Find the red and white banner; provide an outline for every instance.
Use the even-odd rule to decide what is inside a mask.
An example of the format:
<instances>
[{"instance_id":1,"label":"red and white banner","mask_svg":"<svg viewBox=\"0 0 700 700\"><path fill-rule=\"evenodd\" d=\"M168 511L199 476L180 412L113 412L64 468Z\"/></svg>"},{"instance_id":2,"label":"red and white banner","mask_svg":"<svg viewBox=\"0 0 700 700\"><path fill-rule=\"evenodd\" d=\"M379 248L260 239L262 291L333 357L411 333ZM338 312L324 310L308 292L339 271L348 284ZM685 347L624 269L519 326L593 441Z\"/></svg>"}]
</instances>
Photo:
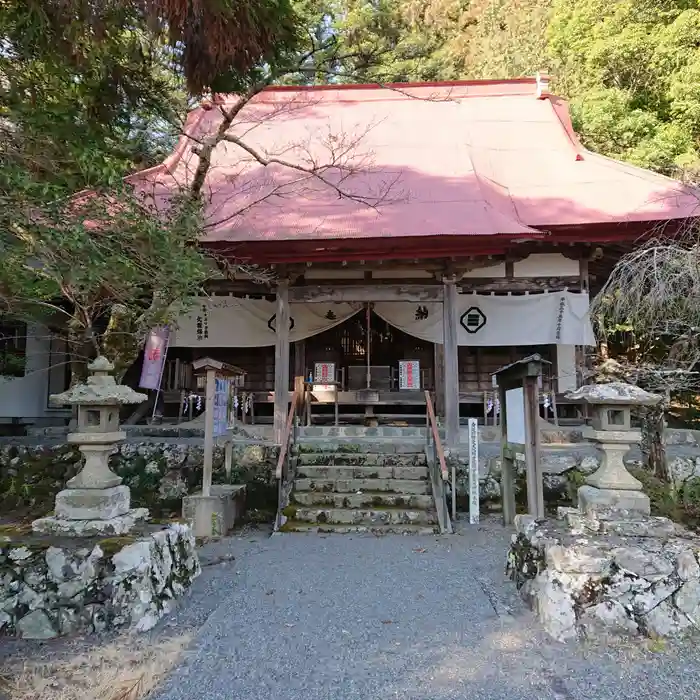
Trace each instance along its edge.
<instances>
[{"instance_id":1,"label":"red and white banner","mask_svg":"<svg viewBox=\"0 0 700 700\"><path fill-rule=\"evenodd\" d=\"M409 360L405 361L399 361L399 388L402 390L415 390L420 389L420 363L416 360Z\"/></svg>"},{"instance_id":2,"label":"red and white banner","mask_svg":"<svg viewBox=\"0 0 700 700\"><path fill-rule=\"evenodd\" d=\"M145 342L143 363L139 386L142 388L155 390L159 388L168 347L169 331L168 327L156 327L150 331Z\"/></svg>"}]
</instances>

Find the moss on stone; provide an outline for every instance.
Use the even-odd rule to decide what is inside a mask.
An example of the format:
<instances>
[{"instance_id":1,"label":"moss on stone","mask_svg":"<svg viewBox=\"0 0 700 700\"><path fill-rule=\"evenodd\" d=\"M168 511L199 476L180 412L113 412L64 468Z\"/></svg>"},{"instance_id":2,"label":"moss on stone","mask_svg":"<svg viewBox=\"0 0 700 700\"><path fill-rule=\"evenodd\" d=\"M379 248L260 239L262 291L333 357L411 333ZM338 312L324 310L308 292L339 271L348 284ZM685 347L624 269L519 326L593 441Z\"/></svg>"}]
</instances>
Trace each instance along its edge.
<instances>
[{"instance_id":1,"label":"moss on stone","mask_svg":"<svg viewBox=\"0 0 700 700\"><path fill-rule=\"evenodd\" d=\"M137 541L138 537L126 535L124 536L117 536L100 540L96 543L107 557L110 557L120 551L125 547L130 545Z\"/></svg>"},{"instance_id":2,"label":"moss on stone","mask_svg":"<svg viewBox=\"0 0 700 700\"><path fill-rule=\"evenodd\" d=\"M297 514L297 509L296 505L291 504L283 508L282 513L286 518L291 519L295 519Z\"/></svg>"},{"instance_id":3,"label":"moss on stone","mask_svg":"<svg viewBox=\"0 0 700 700\"><path fill-rule=\"evenodd\" d=\"M288 519L284 524L279 527L279 532L296 532L301 530L308 529L310 523Z\"/></svg>"},{"instance_id":4,"label":"moss on stone","mask_svg":"<svg viewBox=\"0 0 700 700\"><path fill-rule=\"evenodd\" d=\"M565 473L566 483L566 491L569 498L574 506L577 506L578 502L578 489L585 484L586 475L578 469L574 468Z\"/></svg>"},{"instance_id":5,"label":"moss on stone","mask_svg":"<svg viewBox=\"0 0 700 700\"><path fill-rule=\"evenodd\" d=\"M0 525L0 537L6 537L11 539L15 537L19 537L31 534L32 530L31 525L22 523L14 523L8 524Z\"/></svg>"}]
</instances>

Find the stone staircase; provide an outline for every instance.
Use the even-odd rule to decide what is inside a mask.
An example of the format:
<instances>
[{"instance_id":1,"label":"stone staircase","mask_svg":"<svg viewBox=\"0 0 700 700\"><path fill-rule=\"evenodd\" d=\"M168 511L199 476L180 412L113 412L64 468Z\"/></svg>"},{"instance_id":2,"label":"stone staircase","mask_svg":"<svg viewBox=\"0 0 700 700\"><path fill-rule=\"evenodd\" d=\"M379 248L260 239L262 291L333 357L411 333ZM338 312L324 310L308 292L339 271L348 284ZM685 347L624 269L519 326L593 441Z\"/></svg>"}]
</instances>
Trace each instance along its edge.
<instances>
[{"instance_id":1,"label":"stone staircase","mask_svg":"<svg viewBox=\"0 0 700 700\"><path fill-rule=\"evenodd\" d=\"M281 531L403 533L430 534L438 531L437 520L425 452L425 430L420 428L363 428L349 427L313 427L300 429L296 445L297 457L296 475L289 505L282 511L287 520L281 527Z\"/></svg>"}]
</instances>

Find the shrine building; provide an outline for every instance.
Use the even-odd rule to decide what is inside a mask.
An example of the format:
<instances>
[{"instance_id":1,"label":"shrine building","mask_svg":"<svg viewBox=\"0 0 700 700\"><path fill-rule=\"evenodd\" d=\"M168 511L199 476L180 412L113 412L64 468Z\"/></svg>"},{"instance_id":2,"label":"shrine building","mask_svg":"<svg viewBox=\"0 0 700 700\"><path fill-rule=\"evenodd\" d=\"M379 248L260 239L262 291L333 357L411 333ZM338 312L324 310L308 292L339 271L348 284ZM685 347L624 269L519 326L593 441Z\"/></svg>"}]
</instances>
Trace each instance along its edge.
<instances>
[{"instance_id":1,"label":"shrine building","mask_svg":"<svg viewBox=\"0 0 700 700\"><path fill-rule=\"evenodd\" d=\"M313 408L316 421L334 420L336 390L340 422L425 420L425 390L432 392L450 444L458 440L459 420L475 416L488 422L495 411L491 372L535 351L551 362L541 385L543 418L555 407L561 421L578 418L563 396L581 383L581 370L595 341L588 313L589 299L605 281L617 258L662 225L667 234L696 214L696 196L680 182L590 152L576 139L566 101L549 92L545 75L530 79L422 84L266 88L242 108L229 132L234 138L216 145L203 192L207 203L202 246L230 264L235 274L209 285L209 296L197 300L171 334L162 387L169 415L182 414L182 400L193 388L192 361L207 355L245 370L240 409L250 421L273 423L280 436L296 376L319 384ZM191 113L179 145L165 163L132 178L160 203L192 176L198 159L193 146L222 122L220 107L232 107L237 98L220 96Z\"/></svg>"}]
</instances>

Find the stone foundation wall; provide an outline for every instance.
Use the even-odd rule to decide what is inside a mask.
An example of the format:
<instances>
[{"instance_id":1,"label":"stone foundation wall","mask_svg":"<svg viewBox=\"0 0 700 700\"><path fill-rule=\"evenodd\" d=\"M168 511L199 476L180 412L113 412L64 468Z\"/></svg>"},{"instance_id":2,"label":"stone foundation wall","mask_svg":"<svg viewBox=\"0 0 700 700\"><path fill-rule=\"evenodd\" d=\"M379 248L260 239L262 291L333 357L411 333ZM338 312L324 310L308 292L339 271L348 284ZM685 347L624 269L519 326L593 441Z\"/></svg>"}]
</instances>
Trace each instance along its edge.
<instances>
[{"instance_id":1,"label":"stone foundation wall","mask_svg":"<svg viewBox=\"0 0 700 700\"><path fill-rule=\"evenodd\" d=\"M0 529L0 633L35 639L47 639L79 632L95 632L127 626L139 631L151 629L160 617L168 613L174 600L184 592L201 570L195 549L195 541L188 526L173 523L166 529L146 529L135 535L101 540L42 537L18 530Z\"/></svg>"},{"instance_id":2,"label":"stone foundation wall","mask_svg":"<svg viewBox=\"0 0 700 700\"><path fill-rule=\"evenodd\" d=\"M516 530L508 556L507 568L512 579L548 633L559 641L580 637L626 636L673 637L700 628L700 538L664 518L634 518L618 522L612 521L600 532L583 532L566 527L563 520L537 521L530 516L518 515L516 519Z\"/></svg>"},{"instance_id":3,"label":"stone foundation wall","mask_svg":"<svg viewBox=\"0 0 700 700\"><path fill-rule=\"evenodd\" d=\"M572 503L575 498L576 489L582 484L585 476L594 472L600 465L600 457L595 447L586 443L574 443L567 445L543 446L542 457L544 477L545 502L551 507ZM500 443L481 443L479 449L479 465L480 499L485 508L500 508L500 492L501 470ZM457 487L458 507L468 510L469 466L468 451L460 448L450 459L456 460ZM520 503L526 503L524 464L518 462L522 467L516 475L515 489L516 501ZM632 465L637 463L632 455Z\"/></svg>"},{"instance_id":4,"label":"stone foundation wall","mask_svg":"<svg viewBox=\"0 0 700 700\"><path fill-rule=\"evenodd\" d=\"M587 475L592 474L600 465L600 453L594 445L585 441L580 429L552 430L542 431L542 457L544 480L545 502L552 509L561 505L576 504L576 491ZM700 431L692 430L668 429L665 435L667 460L674 488L678 489L695 479L700 479ZM480 427L479 463L480 495L484 508L499 507L501 470L499 435L494 427ZM458 503L461 509L468 510L468 476L469 460L466 445L461 445L454 455L457 468L457 489ZM641 468L644 462L639 446L633 446L623 459L628 468ZM524 505L526 501L524 468L517 473L515 486L516 500Z\"/></svg>"},{"instance_id":5,"label":"stone foundation wall","mask_svg":"<svg viewBox=\"0 0 700 700\"><path fill-rule=\"evenodd\" d=\"M201 488L203 457L202 441L195 438L169 438L159 439L145 437L137 440L133 439L117 445L110 459L110 466L130 488L132 507L147 507L153 517L168 517L180 514L182 496ZM22 444L11 443L0 445L0 512L14 511L29 518L43 516L54 509L54 496L79 469L82 457L77 448L63 444ZM222 446L214 449L214 483L234 483L247 485L247 502L249 509L276 510L277 488L274 473L278 450L275 446L246 442L234 443L232 472L228 480L224 468L224 452Z\"/></svg>"},{"instance_id":6,"label":"stone foundation wall","mask_svg":"<svg viewBox=\"0 0 700 700\"><path fill-rule=\"evenodd\" d=\"M203 452L201 429L174 427L127 426L128 440L115 448L110 465L131 489L133 506L146 507L157 517L180 513L182 496L201 487ZM30 438L0 442L0 510L24 510L29 517L38 517L52 511L54 496L76 472L81 457L77 449L64 444L66 430L47 428ZM577 489L585 477L599 467L600 457L595 447L584 441L579 428L551 429L542 430L542 452L546 502L550 508L573 503ZM247 485L247 508L272 514L276 510L277 490L274 473L278 449L269 443L246 440L243 435L234 448L232 473L229 482ZM667 430L666 436L669 467L677 487L700 475L700 431L684 430ZM498 428L483 425L480 429L480 454L479 467L481 500L484 509L498 509L500 499L500 448ZM468 505L468 455L466 443L450 457L456 461L458 506L466 511ZM214 483L226 483L223 448L217 447L214 453ZM642 456L638 448L633 448L624 459L629 467L642 466ZM525 473L521 470L516 480L516 498L522 503L525 499Z\"/></svg>"}]
</instances>

